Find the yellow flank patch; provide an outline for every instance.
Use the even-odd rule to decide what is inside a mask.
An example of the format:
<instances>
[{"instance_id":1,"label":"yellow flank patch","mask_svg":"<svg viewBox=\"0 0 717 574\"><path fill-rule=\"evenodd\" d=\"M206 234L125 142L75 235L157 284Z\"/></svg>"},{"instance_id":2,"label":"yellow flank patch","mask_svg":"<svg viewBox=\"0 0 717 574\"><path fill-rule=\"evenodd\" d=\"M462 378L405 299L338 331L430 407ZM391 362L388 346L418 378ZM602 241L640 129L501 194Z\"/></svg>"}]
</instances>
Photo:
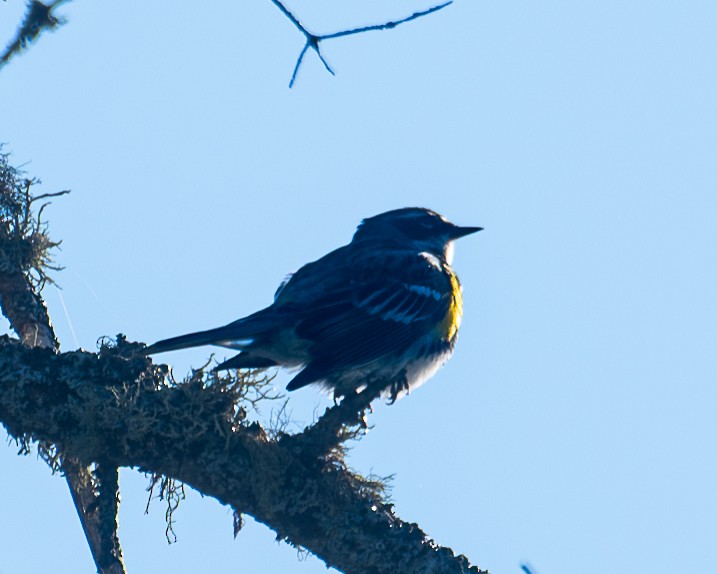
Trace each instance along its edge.
<instances>
[{"instance_id":1,"label":"yellow flank patch","mask_svg":"<svg viewBox=\"0 0 717 574\"><path fill-rule=\"evenodd\" d=\"M437 325L436 330L441 337L449 340L453 339L457 333L462 319L462 307L463 307L461 286L456 275L451 273L451 282L452 296L449 308L443 320Z\"/></svg>"}]
</instances>

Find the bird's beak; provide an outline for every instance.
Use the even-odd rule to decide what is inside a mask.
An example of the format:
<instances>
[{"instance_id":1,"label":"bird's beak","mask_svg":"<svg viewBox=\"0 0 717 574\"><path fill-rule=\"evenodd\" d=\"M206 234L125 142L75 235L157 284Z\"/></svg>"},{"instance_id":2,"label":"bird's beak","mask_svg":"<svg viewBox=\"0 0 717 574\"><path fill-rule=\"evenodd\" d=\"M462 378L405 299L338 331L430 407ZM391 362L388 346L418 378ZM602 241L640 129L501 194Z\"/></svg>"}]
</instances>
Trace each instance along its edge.
<instances>
[{"instance_id":1,"label":"bird's beak","mask_svg":"<svg viewBox=\"0 0 717 574\"><path fill-rule=\"evenodd\" d=\"M467 227L455 226L451 231L451 235L453 239L457 239L477 232L484 229L481 227Z\"/></svg>"}]
</instances>

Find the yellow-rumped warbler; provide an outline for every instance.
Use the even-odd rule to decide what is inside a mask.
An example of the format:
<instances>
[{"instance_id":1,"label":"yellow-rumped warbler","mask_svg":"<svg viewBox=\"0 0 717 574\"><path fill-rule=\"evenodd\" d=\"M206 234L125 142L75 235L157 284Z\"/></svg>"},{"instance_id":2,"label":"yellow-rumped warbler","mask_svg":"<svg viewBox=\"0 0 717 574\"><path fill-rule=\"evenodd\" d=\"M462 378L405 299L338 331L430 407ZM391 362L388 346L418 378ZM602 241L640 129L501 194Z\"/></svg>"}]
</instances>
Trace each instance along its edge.
<instances>
[{"instance_id":1,"label":"yellow-rumped warbler","mask_svg":"<svg viewBox=\"0 0 717 574\"><path fill-rule=\"evenodd\" d=\"M431 210L420 208L402 208L364 219L350 243L303 267L286 279L276 292L273 305L222 327L159 341L146 350L150 354L209 344L241 350L239 354L219 365L216 369L284 367L304 367L286 386L291 391L315 382L332 391L335 397L371 387L394 400L420 385L433 375L452 354L462 316L461 285L451 266L454 240L483 229L479 227L458 227Z\"/></svg>"}]
</instances>

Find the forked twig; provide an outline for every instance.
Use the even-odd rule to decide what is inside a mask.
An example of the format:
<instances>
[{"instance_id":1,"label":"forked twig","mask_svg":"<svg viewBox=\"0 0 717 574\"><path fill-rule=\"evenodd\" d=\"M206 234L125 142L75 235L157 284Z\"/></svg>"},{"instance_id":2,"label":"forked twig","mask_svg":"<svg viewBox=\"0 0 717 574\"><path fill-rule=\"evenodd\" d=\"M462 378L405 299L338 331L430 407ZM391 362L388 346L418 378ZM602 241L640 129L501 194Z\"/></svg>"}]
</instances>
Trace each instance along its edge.
<instances>
[{"instance_id":1,"label":"forked twig","mask_svg":"<svg viewBox=\"0 0 717 574\"><path fill-rule=\"evenodd\" d=\"M297 28L305 36L306 40L305 44L298 57L289 84L289 88L292 88L295 82L304 57L309 49L313 49L328 72L335 76L335 73L321 52L320 47L320 42L326 40L338 38L370 31L392 29L399 25L427 15L442 9L453 3L453 0L449 0L441 4L428 9L416 12L405 18L395 21L390 21L382 24L372 25L350 29L328 34L319 35L311 33L307 29L284 5L281 0L271 0L279 9Z\"/></svg>"}]
</instances>

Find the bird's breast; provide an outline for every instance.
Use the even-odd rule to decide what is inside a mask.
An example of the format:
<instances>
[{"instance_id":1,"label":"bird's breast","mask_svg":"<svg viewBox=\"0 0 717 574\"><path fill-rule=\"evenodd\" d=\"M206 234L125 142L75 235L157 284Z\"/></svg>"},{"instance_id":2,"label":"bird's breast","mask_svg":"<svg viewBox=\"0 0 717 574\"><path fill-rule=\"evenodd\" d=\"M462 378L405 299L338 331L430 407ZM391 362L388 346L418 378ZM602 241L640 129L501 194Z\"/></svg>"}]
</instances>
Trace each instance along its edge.
<instances>
[{"instance_id":1,"label":"bird's breast","mask_svg":"<svg viewBox=\"0 0 717 574\"><path fill-rule=\"evenodd\" d=\"M440 337L449 341L453 340L456 336L461 323L462 317L463 306L461 285L455 273L449 271L450 275L451 291L451 297L448 309L443 319L436 327L436 332Z\"/></svg>"}]
</instances>

